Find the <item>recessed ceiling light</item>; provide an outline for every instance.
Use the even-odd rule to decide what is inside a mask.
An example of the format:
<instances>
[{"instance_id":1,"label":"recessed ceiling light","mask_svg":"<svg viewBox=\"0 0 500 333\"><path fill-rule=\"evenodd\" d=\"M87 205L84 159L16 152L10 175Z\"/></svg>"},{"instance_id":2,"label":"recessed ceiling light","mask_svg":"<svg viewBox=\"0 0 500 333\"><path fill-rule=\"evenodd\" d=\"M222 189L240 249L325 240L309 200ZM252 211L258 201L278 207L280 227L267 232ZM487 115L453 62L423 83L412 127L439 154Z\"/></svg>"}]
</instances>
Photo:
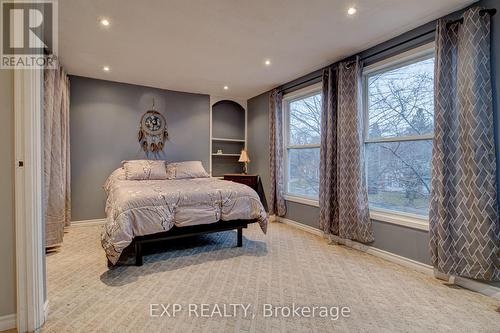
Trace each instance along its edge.
<instances>
[{"instance_id":1,"label":"recessed ceiling light","mask_svg":"<svg viewBox=\"0 0 500 333\"><path fill-rule=\"evenodd\" d=\"M227 85L223 87L224 90L228 90L229 88Z\"/></svg>"},{"instance_id":2,"label":"recessed ceiling light","mask_svg":"<svg viewBox=\"0 0 500 333\"><path fill-rule=\"evenodd\" d=\"M103 66L103 68L102 68L104 72L109 72L110 71L110 67L108 66Z\"/></svg>"},{"instance_id":3,"label":"recessed ceiling light","mask_svg":"<svg viewBox=\"0 0 500 333\"><path fill-rule=\"evenodd\" d=\"M100 21L100 23L101 25L106 27L110 25L110 23L109 19L105 18L101 18Z\"/></svg>"},{"instance_id":4,"label":"recessed ceiling light","mask_svg":"<svg viewBox=\"0 0 500 333\"><path fill-rule=\"evenodd\" d=\"M270 66L271 65L271 61L268 59L267 60L266 59L264 63L266 66Z\"/></svg>"},{"instance_id":5,"label":"recessed ceiling light","mask_svg":"<svg viewBox=\"0 0 500 333\"><path fill-rule=\"evenodd\" d=\"M348 8L348 12L347 10L348 15L352 15L356 14L357 10L355 7L352 7Z\"/></svg>"}]
</instances>

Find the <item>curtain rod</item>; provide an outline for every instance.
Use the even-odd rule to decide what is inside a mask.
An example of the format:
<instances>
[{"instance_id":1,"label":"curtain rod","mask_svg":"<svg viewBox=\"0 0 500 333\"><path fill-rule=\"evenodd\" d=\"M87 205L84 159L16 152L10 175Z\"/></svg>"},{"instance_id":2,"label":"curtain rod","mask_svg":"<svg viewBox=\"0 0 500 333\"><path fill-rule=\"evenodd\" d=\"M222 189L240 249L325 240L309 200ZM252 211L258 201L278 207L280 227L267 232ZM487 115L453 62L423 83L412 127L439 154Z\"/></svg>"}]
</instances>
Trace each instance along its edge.
<instances>
[{"instance_id":1,"label":"curtain rod","mask_svg":"<svg viewBox=\"0 0 500 333\"><path fill-rule=\"evenodd\" d=\"M483 9L479 11L480 16L485 16L483 15L490 14L488 15L493 16L495 15L497 11L495 8L490 8L492 9ZM461 18L447 23L446 26L447 28L454 24L458 24L456 23L462 24L464 20L462 16Z\"/></svg>"},{"instance_id":2,"label":"curtain rod","mask_svg":"<svg viewBox=\"0 0 500 333\"><path fill-rule=\"evenodd\" d=\"M360 57L360 62L376 56L403 45L418 39L435 32L437 28L433 28L433 29L393 45L361 58ZM322 74L310 78L287 87L278 90L279 92L283 92L290 89L297 87L318 79L322 77ZM479 11L480 16L485 16L483 15L488 14L493 17L497 11L494 7L491 9L483 9ZM463 17L461 18L447 23L447 27L456 23L463 24ZM321 71L333 65L334 64L331 64L318 70ZM348 63L347 66L349 66L353 63ZM333 63L335 64L342 61L340 61Z\"/></svg>"},{"instance_id":3,"label":"curtain rod","mask_svg":"<svg viewBox=\"0 0 500 333\"><path fill-rule=\"evenodd\" d=\"M431 33L435 32L435 29L432 29L432 30L422 33L409 39L396 44L378 51L370 55L365 56L360 59L362 61L386 52L392 49L408 43L414 40L418 39ZM283 92L290 89L297 87L315 80L322 77L322 74L320 74L305 80L297 83L290 86L279 89L279 92ZM318 70L322 71L327 68L333 65L333 64L327 66L320 69ZM335 64L342 61L340 61L333 63ZM351 64L350 62L348 66Z\"/></svg>"}]
</instances>

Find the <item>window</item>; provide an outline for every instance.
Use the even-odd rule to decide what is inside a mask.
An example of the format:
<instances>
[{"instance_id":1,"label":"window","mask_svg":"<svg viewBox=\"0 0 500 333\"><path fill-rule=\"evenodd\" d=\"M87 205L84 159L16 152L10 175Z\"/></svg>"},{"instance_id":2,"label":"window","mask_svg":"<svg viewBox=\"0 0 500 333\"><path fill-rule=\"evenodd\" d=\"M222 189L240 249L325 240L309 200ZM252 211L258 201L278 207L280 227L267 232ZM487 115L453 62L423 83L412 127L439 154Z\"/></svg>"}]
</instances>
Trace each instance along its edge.
<instances>
[{"instance_id":1,"label":"window","mask_svg":"<svg viewBox=\"0 0 500 333\"><path fill-rule=\"evenodd\" d=\"M319 194L319 175L321 128L321 108L322 98L321 85L315 85L298 91L285 95L283 104L284 110L284 140L286 195L288 200L310 203L317 202Z\"/></svg>"},{"instance_id":2,"label":"window","mask_svg":"<svg viewBox=\"0 0 500 333\"><path fill-rule=\"evenodd\" d=\"M434 48L428 45L414 50L380 64L365 68L363 93L366 119L365 124L365 149L367 182L370 210L416 215L427 218L428 214L430 189L434 107Z\"/></svg>"}]
</instances>

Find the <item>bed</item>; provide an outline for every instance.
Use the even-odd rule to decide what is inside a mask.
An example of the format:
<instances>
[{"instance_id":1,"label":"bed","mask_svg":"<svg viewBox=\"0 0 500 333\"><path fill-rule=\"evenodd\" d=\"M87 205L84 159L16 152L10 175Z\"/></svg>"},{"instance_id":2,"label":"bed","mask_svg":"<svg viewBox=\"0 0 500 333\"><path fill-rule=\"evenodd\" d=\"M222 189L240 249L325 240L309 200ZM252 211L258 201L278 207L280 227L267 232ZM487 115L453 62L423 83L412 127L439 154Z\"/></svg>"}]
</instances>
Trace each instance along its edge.
<instances>
[{"instance_id":1,"label":"bed","mask_svg":"<svg viewBox=\"0 0 500 333\"><path fill-rule=\"evenodd\" d=\"M115 265L124 249L134 242L136 257L136 265L142 265L142 244L154 241L168 241L169 239L205 233L236 229L238 233L238 246L242 246L242 230L250 223L259 223L261 230L266 233L268 220L267 215L258 195L252 188L242 184L207 177L201 178L146 180L127 180L122 167L113 172L104 185L104 189L107 195L105 210L107 218L101 236L101 243L108 259L108 266Z\"/></svg>"}]
</instances>

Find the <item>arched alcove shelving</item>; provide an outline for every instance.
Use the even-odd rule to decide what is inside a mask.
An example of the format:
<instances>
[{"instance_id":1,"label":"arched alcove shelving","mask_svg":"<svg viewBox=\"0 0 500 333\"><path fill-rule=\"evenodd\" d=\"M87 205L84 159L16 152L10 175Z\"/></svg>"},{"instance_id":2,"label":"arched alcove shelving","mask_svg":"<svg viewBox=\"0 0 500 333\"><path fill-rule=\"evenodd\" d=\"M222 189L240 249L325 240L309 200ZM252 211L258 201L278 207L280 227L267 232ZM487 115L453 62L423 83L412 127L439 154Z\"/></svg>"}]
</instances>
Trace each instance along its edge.
<instances>
[{"instance_id":1,"label":"arched alcove shelving","mask_svg":"<svg viewBox=\"0 0 500 333\"><path fill-rule=\"evenodd\" d=\"M243 172L243 164L238 161L239 156L242 149L246 149L247 137L247 119L246 102L231 99L211 97L210 122L210 173L212 177L221 177L227 173L239 173Z\"/></svg>"}]
</instances>

